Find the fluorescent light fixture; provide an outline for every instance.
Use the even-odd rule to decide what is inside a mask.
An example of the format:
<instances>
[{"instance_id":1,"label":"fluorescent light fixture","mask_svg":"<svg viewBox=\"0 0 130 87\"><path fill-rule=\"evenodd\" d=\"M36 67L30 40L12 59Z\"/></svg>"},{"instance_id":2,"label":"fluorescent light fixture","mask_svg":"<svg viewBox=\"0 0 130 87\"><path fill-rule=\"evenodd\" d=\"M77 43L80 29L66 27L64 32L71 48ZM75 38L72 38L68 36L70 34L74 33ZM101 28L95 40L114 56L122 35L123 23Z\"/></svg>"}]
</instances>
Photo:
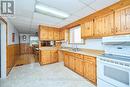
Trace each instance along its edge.
<instances>
[{"instance_id":1,"label":"fluorescent light fixture","mask_svg":"<svg viewBox=\"0 0 130 87\"><path fill-rule=\"evenodd\" d=\"M63 19L68 18L70 15L64 12L54 8L47 6L44 5L40 3L36 3L35 7L35 11L39 13L44 14L51 16L57 17Z\"/></svg>"}]
</instances>

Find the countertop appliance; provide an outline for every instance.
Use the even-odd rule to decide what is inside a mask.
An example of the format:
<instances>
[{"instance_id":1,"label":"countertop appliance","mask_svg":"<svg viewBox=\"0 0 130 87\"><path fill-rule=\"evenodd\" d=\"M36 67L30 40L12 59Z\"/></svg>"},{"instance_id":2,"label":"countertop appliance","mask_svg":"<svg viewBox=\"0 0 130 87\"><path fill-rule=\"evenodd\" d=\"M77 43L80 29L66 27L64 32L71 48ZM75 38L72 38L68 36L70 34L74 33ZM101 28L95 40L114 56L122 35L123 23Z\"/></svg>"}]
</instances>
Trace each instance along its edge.
<instances>
[{"instance_id":1,"label":"countertop appliance","mask_svg":"<svg viewBox=\"0 0 130 87\"><path fill-rule=\"evenodd\" d=\"M114 42L114 39L116 38L109 38L109 42L104 42L105 41L108 41L106 40L105 40L105 37L103 40L104 48L105 50L105 54L102 55L97 57L97 87L130 87L130 46L127 45L127 46L122 43L124 41L118 42L123 44L118 45L120 44L114 44L112 43L117 43L117 41ZM126 40L125 42L129 42L129 38L128 41ZM120 39L120 37L116 37L119 39ZM108 38L106 38L107 40Z\"/></svg>"}]
</instances>

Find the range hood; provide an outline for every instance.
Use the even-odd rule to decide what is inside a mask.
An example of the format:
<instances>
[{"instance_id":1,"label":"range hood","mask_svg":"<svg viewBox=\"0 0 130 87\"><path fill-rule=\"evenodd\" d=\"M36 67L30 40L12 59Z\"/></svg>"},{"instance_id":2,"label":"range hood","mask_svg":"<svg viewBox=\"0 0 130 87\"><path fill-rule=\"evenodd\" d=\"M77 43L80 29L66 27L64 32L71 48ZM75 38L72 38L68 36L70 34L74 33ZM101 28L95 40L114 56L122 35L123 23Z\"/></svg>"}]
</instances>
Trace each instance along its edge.
<instances>
[{"instance_id":1,"label":"range hood","mask_svg":"<svg viewBox=\"0 0 130 87\"><path fill-rule=\"evenodd\" d=\"M103 37L102 40L103 44L114 45L130 45L130 35L119 35L115 36Z\"/></svg>"}]
</instances>

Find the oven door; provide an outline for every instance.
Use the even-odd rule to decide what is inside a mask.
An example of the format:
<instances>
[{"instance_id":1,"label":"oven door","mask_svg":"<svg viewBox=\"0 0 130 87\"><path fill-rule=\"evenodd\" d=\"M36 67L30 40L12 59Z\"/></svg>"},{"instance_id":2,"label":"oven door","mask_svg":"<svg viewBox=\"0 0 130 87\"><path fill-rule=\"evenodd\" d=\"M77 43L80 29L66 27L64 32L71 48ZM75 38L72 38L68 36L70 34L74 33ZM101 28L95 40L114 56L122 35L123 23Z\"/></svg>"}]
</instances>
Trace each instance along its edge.
<instances>
[{"instance_id":1,"label":"oven door","mask_svg":"<svg viewBox=\"0 0 130 87\"><path fill-rule=\"evenodd\" d=\"M115 86L120 87L130 87L130 68L119 65L112 63L104 61L98 60L97 65L98 63L97 68L97 73L98 79L100 79Z\"/></svg>"}]
</instances>

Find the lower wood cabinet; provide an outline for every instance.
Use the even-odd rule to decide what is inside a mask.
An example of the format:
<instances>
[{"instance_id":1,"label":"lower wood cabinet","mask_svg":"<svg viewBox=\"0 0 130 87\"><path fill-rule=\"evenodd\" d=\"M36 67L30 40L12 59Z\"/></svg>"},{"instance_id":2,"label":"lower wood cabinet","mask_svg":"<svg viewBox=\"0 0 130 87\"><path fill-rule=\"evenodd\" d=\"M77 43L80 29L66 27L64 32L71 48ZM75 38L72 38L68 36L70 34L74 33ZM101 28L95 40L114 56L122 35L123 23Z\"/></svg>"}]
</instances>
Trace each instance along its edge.
<instances>
[{"instance_id":1,"label":"lower wood cabinet","mask_svg":"<svg viewBox=\"0 0 130 87\"><path fill-rule=\"evenodd\" d=\"M41 50L40 53L40 64L48 64L58 62L58 51L56 50Z\"/></svg>"},{"instance_id":2,"label":"lower wood cabinet","mask_svg":"<svg viewBox=\"0 0 130 87\"><path fill-rule=\"evenodd\" d=\"M83 63L83 59L77 58L75 60L75 72L76 72L81 75L83 76L83 66L84 68Z\"/></svg>"},{"instance_id":3,"label":"lower wood cabinet","mask_svg":"<svg viewBox=\"0 0 130 87\"><path fill-rule=\"evenodd\" d=\"M64 65L75 72L82 76L86 78L90 81L95 84L97 83L96 70L96 58L91 56L82 55L80 54L68 52L64 52Z\"/></svg>"},{"instance_id":4,"label":"lower wood cabinet","mask_svg":"<svg viewBox=\"0 0 130 87\"><path fill-rule=\"evenodd\" d=\"M88 56L84 56L84 77L96 84L96 58Z\"/></svg>"},{"instance_id":5,"label":"lower wood cabinet","mask_svg":"<svg viewBox=\"0 0 130 87\"><path fill-rule=\"evenodd\" d=\"M69 55L66 53L64 53L64 65L67 67L69 67Z\"/></svg>"},{"instance_id":6,"label":"lower wood cabinet","mask_svg":"<svg viewBox=\"0 0 130 87\"><path fill-rule=\"evenodd\" d=\"M74 71L75 69L75 57L73 56L69 56L69 68Z\"/></svg>"}]
</instances>

